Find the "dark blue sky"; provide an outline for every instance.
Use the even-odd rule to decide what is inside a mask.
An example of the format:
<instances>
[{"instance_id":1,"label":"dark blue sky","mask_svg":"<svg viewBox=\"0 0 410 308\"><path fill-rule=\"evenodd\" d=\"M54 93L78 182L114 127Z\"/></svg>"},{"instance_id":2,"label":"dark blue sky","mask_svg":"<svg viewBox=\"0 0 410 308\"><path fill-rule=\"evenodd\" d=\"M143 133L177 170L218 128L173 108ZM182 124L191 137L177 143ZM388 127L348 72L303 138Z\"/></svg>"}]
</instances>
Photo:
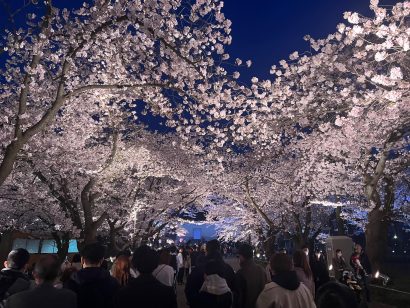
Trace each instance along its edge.
<instances>
[{"instance_id":1,"label":"dark blue sky","mask_svg":"<svg viewBox=\"0 0 410 308\"><path fill-rule=\"evenodd\" d=\"M367 16L372 16L369 6L370 0L225 0L224 14L232 21L232 31L233 43L227 49L231 56L230 61L234 62L235 58L239 57L243 60L252 60L253 64L251 68L241 68L241 81L248 84L252 75L263 79L269 77L270 67L282 59L287 59L290 53L296 51L302 52L309 49L308 43L303 40L303 36L308 34L315 38L322 38L335 31L337 24L343 21L343 12L348 11L355 11ZM53 4L61 8L78 8L85 0L54 0ZM149 115L140 117L141 121L148 124L152 129L164 130L163 126L159 125L160 120ZM0 3L0 30L8 26L4 9ZM12 7L19 7L25 2L22 0L4 0ZM400 2L397 0L380 0L381 5L390 5ZM18 16L16 21L21 24L24 16ZM36 14L41 15L42 11Z\"/></svg>"},{"instance_id":2,"label":"dark blue sky","mask_svg":"<svg viewBox=\"0 0 410 308\"><path fill-rule=\"evenodd\" d=\"M367 16L373 16L369 8L370 0L226 0L224 10L226 16L233 21L232 30L233 43L228 49L232 58L238 57L244 60L251 59L253 63L251 69L241 71L243 81L249 80L250 76L268 77L271 66L282 59L288 59L289 54L296 50L300 52L308 50L309 46L303 39L304 35L308 34L315 38L323 38L336 31L337 24L343 21L343 12L348 11L355 11ZM394 0L381 0L380 5L391 5L400 1Z\"/></svg>"},{"instance_id":3,"label":"dark blue sky","mask_svg":"<svg viewBox=\"0 0 410 308\"><path fill-rule=\"evenodd\" d=\"M308 49L308 45L303 39L304 35L309 34L315 38L322 38L335 31L337 24L343 21L343 11L355 11L367 16L371 16L369 5L370 0L225 0L224 14L233 22L232 28L233 44L227 48L233 62L237 56L243 60L251 59L254 65L249 69L241 69L241 80L248 83L251 76L257 76L263 78L269 77L270 67L282 59L287 59L288 55L295 50L302 52ZM53 4L59 7L78 8L85 0L54 0ZM0 3L0 27L2 30L7 23L3 6ZM12 7L19 7L26 1L20 0L3 0ZM381 5L390 5L400 2L397 0L380 0ZM18 18L17 22L21 22L23 18Z\"/></svg>"}]
</instances>

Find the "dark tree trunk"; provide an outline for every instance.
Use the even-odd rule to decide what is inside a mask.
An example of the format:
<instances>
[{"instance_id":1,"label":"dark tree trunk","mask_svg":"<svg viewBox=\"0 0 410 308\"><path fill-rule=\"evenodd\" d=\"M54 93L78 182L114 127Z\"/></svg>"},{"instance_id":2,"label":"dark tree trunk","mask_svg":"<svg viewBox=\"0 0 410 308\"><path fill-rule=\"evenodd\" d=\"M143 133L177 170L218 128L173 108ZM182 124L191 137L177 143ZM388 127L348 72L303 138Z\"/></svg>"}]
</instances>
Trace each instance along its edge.
<instances>
[{"instance_id":1,"label":"dark tree trunk","mask_svg":"<svg viewBox=\"0 0 410 308\"><path fill-rule=\"evenodd\" d=\"M63 263L67 257L69 248L70 236L68 232L65 232L61 234L59 234L56 231L52 234L57 246L57 256L60 263Z\"/></svg>"},{"instance_id":2,"label":"dark tree trunk","mask_svg":"<svg viewBox=\"0 0 410 308\"><path fill-rule=\"evenodd\" d=\"M7 259L7 257L12 247L13 240L12 239L13 232L10 230L6 230L1 234L0 243L0 268L3 268L3 264Z\"/></svg>"},{"instance_id":3,"label":"dark tree trunk","mask_svg":"<svg viewBox=\"0 0 410 308\"><path fill-rule=\"evenodd\" d=\"M337 235L345 235L344 222L341 216L341 207L339 206L335 208L336 223L337 227L338 231L337 230Z\"/></svg>"},{"instance_id":4,"label":"dark tree trunk","mask_svg":"<svg viewBox=\"0 0 410 308\"><path fill-rule=\"evenodd\" d=\"M269 229L269 230L265 238L264 237L263 245L265 253L268 259L272 256L275 251L276 234L275 230Z\"/></svg>"},{"instance_id":5,"label":"dark tree trunk","mask_svg":"<svg viewBox=\"0 0 410 308\"><path fill-rule=\"evenodd\" d=\"M297 250L303 249L301 248L306 244L304 240L303 240L301 235L299 234L298 234L294 236L293 239L294 248Z\"/></svg>"},{"instance_id":6,"label":"dark tree trunk","mask_svg":"<svg viewBox=\"0 0 410 308\"><path fill-rule=\"evenodd\" d=\"M92 226L90 228L86 228L84 232L84 245L89 245L87 244L95 243L97 240L97 229Z\"/></svg>"},{"instance_id":7,"label":"dark tree trunk","mask_svg":"<svg viewBox=\"0 0 410 308\"><path fill-rule=\"evenodd\" d=\"M383 203L381 203L381 199L378 191L374 191L372 196L375 204L377 205L368 215L368 222L366 226L365 237L366 235L366 252L375 271L382 268L387 248L388 230L391 218L395 195L395 187L393 177L386 176L382 179L385 182Z\"/></svg>"},{"instance_id":8,"label":"dark tree trunk","mask_svg":"<svg viewBox=\"0 0 410 308\"><path fill-rule=\"evenodd\" d=\"M13 140L6 148L6 150L4 154L4 157L0 164L0 186L3 184L12 171L13 169L14 164L17 158L17 156L20 150L24 144L21 140Z\"/></svg>"},{"instance_id":9,"label":"dark tree trunk","mask_svg":"<svg viewBox=\"0 0 410 308\"><path fill-rule=\"evenodd\" d=\"M375 209L368 214L368 222L366 226L365 237L366 235L366 251L372 265L375 270L380 269L383 265L387 244L387 238L389 222L383 210Z\"/></svg>"}]
</instances>

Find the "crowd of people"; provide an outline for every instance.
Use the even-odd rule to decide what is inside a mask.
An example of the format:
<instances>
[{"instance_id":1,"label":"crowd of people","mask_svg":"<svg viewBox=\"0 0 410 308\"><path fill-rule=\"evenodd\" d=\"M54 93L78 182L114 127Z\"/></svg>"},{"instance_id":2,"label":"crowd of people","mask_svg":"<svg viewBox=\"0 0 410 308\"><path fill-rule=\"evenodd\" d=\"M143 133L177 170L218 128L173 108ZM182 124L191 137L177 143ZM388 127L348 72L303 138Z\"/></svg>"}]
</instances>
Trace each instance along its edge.
<instances>
[{"instance_id":1,"label":"crowd of people","mask_svg":"<svg viewBox=\"0 0 410 308\"><path fill-rule=\"evenodd\" d=\"M105 261L105 247L98 243L87 245L81 250L81 255L73 255L71 262L60 263L56 256L48 255L41 258L34 266L31 277L27 273L30 256L25 249L12 250L4 264L5 268L0 273L0 307L15 308L37 307L82 308L112 308L120 307L173 308L177 307L176 286L185 284L185 296L189 308L260 308L281 307L285 308L312 307L356 307L356 302L349 291L344 285L329 281L329 276L321 255L317 253L310 259L308 247L297 251L291 256L283 252L276 253L270 257L268 266L264 268L253 260L254 250L248 243L240 245L237 253L240 269L235 272L231 266L225 262L221 252L220 242L211 239L201 251L198 247L177 249L173 247L156 251L145 245L138 247L133 254L127 251L119 253L111 265ZM361 276L371 271L369 262L360 245L356 245L355 251L350 260L353 269ZM342 255L342 251L338 249L332 261L338 280L347 268L347 264Z\"/></svg>"}]
</instances>

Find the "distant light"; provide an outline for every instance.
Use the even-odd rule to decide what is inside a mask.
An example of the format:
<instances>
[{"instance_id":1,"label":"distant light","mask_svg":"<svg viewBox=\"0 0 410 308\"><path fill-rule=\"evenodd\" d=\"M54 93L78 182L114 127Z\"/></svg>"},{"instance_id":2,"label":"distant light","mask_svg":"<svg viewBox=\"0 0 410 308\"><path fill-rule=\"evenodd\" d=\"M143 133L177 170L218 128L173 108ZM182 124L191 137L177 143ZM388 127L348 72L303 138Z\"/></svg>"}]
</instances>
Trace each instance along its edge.
<instances>
[{"instance_id":1,"label":"distant light","mask_svg":"<svg viewBox=\"0 0 410 308\"><path fill-rule=\"evenodd\" d=\"M256 256L258 258L260 258L260 253L257 253Z\"/></svg>"},{"instance_id":2,"label":"distant light","mask_svg":"<svg viewBox=\"0 0 410 308\"><path fill-rule=\"evenodd\" d=\"M322 200L313 200L309 202L310 204L323 205L321 206L331 207L336 208L334 207L339 207L343 206L343 203L339 202L333 202Z\"/></svg>"},{"instance_id":3,"label":"distant light","mask_svg":"<svg viewBox=\"0 0 410 308\"><path fill-rule=\"evenodd\" d=\"M379 279L380 273L378 270L375 274L375 278L377 279L378 277Z\"/></svg>"},{"instance_id":4,"label":"distant light","mask_svg":"<svg viewBox=\"0 0 410 308\"><path fill-rule=\"evenodd\" d=\"M396 239L398 238L396 234L395 234L393 238Z\"/></svg>"},{"instance_id":5,"label":"distant light","mask_svg":"<svg viewBox=\"0 0 410 308\"><path fill-rule=\"evenodd\" d=\"M406 253L406 250L403 252Z\"/></svg>"},{"instance_id":6,"label":"distant light","mask_svg":"<svg viewBox=\"0 0 410 308\"><path fill-rule=\"evenodd\" d=\"M333 270L333 266L332 263L329 267L329 271L332 271Z\"/></svg>"},{"instance_id":7,"label":"distant light","mask_svg":"<svg viewBox=\"0 0 410 308\"><path fill-rule=\"evenodd\" d=\"M392 250L392 253L395 253L395 250Z\"/></svg>"}]
</instances>

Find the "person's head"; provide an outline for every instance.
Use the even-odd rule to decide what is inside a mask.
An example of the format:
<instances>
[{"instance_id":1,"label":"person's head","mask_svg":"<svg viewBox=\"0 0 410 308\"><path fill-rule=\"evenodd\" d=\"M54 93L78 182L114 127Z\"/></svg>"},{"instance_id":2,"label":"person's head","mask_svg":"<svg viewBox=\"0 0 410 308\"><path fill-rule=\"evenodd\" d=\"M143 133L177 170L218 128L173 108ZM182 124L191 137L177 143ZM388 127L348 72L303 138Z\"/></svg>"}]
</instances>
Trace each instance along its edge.
<instances>
[{"instance_id":1,"label":"person's head","mask_svg":"<svg viewBox=\"0 0 410 308\"><path fill-rule=\"evenodd\" d=\"M75 254L72 256L71 263L80 263L81 261L81 255L77 253L78 254Z\"/></svg>"},{"instance_id":2,"label":"person's head","mask_svg":"<svg viewBox=\"0 0 410 308\"><path fill-rule=\"evenodd\" d=\"M293 265L292 260L288 255L281 253L277 253L272 256L270 260L270 265L275 274L279 274L293 270Z\"/></svg>"},{"instance_id":3,"label":"person's head","mask_svg":"<svg viewBox=\"0 0 410 308\"><path fill-rule=\"evenodd\" d=\"M342 250L340 249L336 249L335 254L337 255L335 256L339 258L342 257Z\"/></svg>"},{"instance_id":4,"label":"person's head","mask_svg":"<svg viewBox=\"0 0 410 308\"><path fill-rule=\"evenodd\" d=\"M81 254L81 261L84 268L89 267L100 267L104 260L105 251L105 247L99 243L93 243L87 245L82 249Z\"/></svg>"},{"instance_id":5,"label":"person's head","mask_svg":"<svg viewBox=\"0 0 410 308\"><path fill-rule=\"evenodd\" d=\"M155 269L158 265L158 257L155 251L153 250L149 247L145 245L143 245L136 249L133 255L132 263L135 268L142 274L151 274Z\"/></svg>"},{"instance_id":6,"label":"person's head","mask_svg":"<svg viewBox=\"0 0 410 308\"><path fill-rule=\"evenodd\" d=\"M309 265L308 258L304 252L300 250L298 250L294 252L293 257L293 261L294 267L297 267L302 268L307 277L309 278L312 276L312 272L310 267Z\"/></svg>"},{"instance_id":7,"label":"person's head","mask_svg":"<svg viewBox=\"0 0 410 308\"><path fill-rule=\"evenodd\" d=\"M103 259L102 264L101 262L100 268L107 270L109 269L109 264L107 260Z\"/></svg>"},{"instance_id":8,"label":"person's head","mask_svg":"<svg viewBox=\"0 0 410 308\"><path fill-rule=\"evenodd\" d=\"M77 272L79 270L75 267L66 267L62 272L60 279L61 282L64 283L70 280L73 273Z\"/></svg>"},{"instance_id":9,"label":"person's head","mask_svg":"<svg viewBox=\"0 0 410 308\"><path fill-rule=\"evenodd\" d=\"M246 243L244 243L240 245L238 251L238 255L240 264L242 264L247 261L252 259L253 257L253 247L250 245Z\"/></svg>"},{"instance_id":10,"label":"person's head","mask_svg":"<svg viewBox=\"0 0 410 308\"><path fill-rule=\"evenodd\" d=\"M11 251L8 255L7 260L3 263L6 268L24 272L27 268L30 257L30 255L27 250L22 248L18 248Z\"/></svg>"},{"instance_id":11,"label":"person's head","mask_svg":"<svg viewBox=\"0 0 410 308\"><path fill-rule=\"evenodd\" d=\"M175 254L177 251L177 249L174 245L169 248L171 254Z\"/></svg>"},{"instance_id":12,"label":"person's head","mask_svg":"<svg viewBox=\"0 0 410 308\"><path fill-rule=\"evenodd\" d=\"M355 292L346 285L333 281L332 282L328 282L321 286L321 287L316 294L317 300L317 308L326 308L330 307L335 308L355 308L359 306L357 300Z\"/></svg>"},{"instance_id":13,"label":"person's head","mask_svg":"<svg viewBox=\"0 0 410 308\"><path fill-rule=\"evenodd\" d=\"M36 263L33 273L33 275L37 284L41 284L45 282L48 282L53 283L59 275L60 265L56 256L50 255L43 257Z\"/></svg>"},{"instance_id":14,"label":"person's head","mask_svg":"<svg viewBox=\"0 0 410 308\"><path fill-rule=\"evenodd\" d=\"M206 263L205 265L205 269L204 271L205 277L208 276L213 275L217 275L221 277L224 277L224 268L221 262L220 262L213 260L211 261Z\"/></svg>"},{"instance_id":15,"label":"person's head","mask_svg":"<svg viewBox=\"0 0 410 308\"><path fill-rule=\"evenodd\" d=\"M354 249L355 253L361 254L359 253L361 253L363 249L361 245L357 243L356 242Z\"/></svg>"},{"instance_id":16,"label":"person's head","mask_svg":"<svg viewBox=\"0 0 410 308\"><path fill-rule=\"evenodd\" d=\"M112 276L119 282L121 286L124 286L128 284L128 280L130 275L130 262L129 257L125 255L121 255L115 260L111 269Z\"/></svg>"},{"instance_id":17,"label":"person's head","mask_svg":"<svg viewBox=\"0 0 410 308\"><path fill-rule=\"evenodd\" d=\"M163 264L170 265L171 256L169 250L167 249L162 249L159 253L159 264Z\"/></svg>"},{"instance_id":18,"label":"person's head","mask_svg":"<svg viewBox=\"0 0 410 308\"><path fill-rule=\"evenodd\" d=\"M309 254L309 247L306 245L305 244L302 248L302 250L305 254L307 257Z\"/></svg>"},{"instance_id":19,"label":"person's head","mask_svg":"<svg viewBox=\"0 0 410 308\"><path fill-rule=\"evenodd\" d=\"M119 252L118 252L116 256L116 258L118 258L122 256L125 256L129 258L131 257L131 252L128 250L124 250Z\"/></svg>"},{"instance_id":20,"label":"person's head","mask_svg":"<svg viewBox=\"0 0 410 308\"><path fill-rule=\"evenodd\" d=\"M214 239L215 240L211 240L206 243L206 255L211 256L219 253L220 251L220 244L218 240Z\"/></svg>"}]
</instances>

